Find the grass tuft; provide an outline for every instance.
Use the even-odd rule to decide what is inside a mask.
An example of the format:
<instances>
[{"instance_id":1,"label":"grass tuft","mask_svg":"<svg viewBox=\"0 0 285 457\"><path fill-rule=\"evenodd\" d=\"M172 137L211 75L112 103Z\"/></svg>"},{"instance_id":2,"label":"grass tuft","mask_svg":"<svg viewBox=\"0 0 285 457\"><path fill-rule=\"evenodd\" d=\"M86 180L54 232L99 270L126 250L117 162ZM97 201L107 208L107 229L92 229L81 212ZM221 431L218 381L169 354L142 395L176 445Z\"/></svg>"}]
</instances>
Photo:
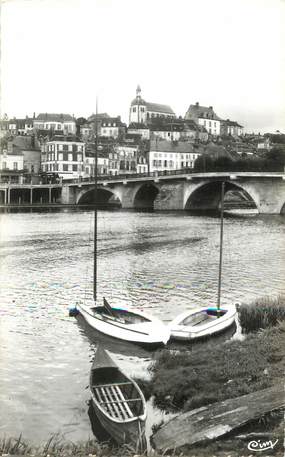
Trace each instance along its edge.
<instances>
[{"instance_id":1,"label":"grass tuft","mask_svg":"<svg viewBox=\"0 0 285 457\"><path fill-rule=\"evenodd\" d=\"M272 299L268 297L264 297L259 299L252 303L247 305L242 305L239 310L239 318L240 324L244 333L247 333L270 327L276 326L280 322L285 320L285 296L280 295L277 299Z\"/></svg>"}]
</instances>

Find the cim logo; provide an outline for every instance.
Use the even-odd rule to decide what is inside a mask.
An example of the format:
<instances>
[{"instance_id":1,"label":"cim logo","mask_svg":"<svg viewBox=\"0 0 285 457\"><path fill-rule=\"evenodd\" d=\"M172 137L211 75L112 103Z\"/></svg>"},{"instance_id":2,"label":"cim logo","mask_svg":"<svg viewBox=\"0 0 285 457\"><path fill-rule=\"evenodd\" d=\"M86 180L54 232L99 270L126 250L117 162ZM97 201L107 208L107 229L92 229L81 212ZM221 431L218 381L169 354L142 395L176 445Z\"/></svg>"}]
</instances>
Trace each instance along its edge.
<instances>
[{"instance_id":1,"label":"cim logo","mask_svg":"<svg viewBox=\"0 0 285 457\"><path fill-rule=\"evenodd\" d=\"M248 449L251 451L259 452L267 450L272 449L274 448L278 441L278 439L274 442L271 440L262 442L261 440L255 441L254 440L248 443Z\"/></svg>"}]
</instances>

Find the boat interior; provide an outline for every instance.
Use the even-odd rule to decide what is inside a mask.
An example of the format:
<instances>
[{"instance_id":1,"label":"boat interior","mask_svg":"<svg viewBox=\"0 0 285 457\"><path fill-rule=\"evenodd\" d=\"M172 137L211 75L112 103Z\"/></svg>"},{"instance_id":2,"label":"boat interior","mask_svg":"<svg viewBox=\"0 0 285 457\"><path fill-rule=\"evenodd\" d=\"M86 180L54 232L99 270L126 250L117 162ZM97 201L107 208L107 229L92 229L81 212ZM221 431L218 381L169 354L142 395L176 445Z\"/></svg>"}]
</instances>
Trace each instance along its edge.
<instances>
[{"instance_id":1,"label":"boat interior","mask_svg":"<svg viewBox=\"0 0 285 457\"><path fill-rule=\"evenodd\" d=\"M181 323L183 325L192 326L196 326L203 325L207 322L215 320L219 317L221 317L226 314L227 310L218 310L220 311L213 309L205 309L207 310L200 311L185 318Z\"/></svg>"},{"instance_id":2,"label":"boat interior","mask_svg":"<svg viewBox=\"0 0 285 457\"><path fill-rule=\"evenodd\" d=\"M126 310L115 308L111 308L111 311L104 306L100 306L92 308L92 311L96 313L109 320L109 319L117 321L122 323L129 324L136 324L141 323L150 322L150 320L143 316L139 315L136 314Z\"/></svg>"},{"instance_id":3,"label":"boat interior","mask_svg":"<svg viewBox=\"0 0 285 457\"><path fill-rule=\"evenodd\" d=\"M111 416L122 421L134 418L143 414L144 404L142 399L134 383L126 377L115 367L105 367L94 371L91 377L91 387L97 401L104 410Z\"/></svg>"}]
</instances>

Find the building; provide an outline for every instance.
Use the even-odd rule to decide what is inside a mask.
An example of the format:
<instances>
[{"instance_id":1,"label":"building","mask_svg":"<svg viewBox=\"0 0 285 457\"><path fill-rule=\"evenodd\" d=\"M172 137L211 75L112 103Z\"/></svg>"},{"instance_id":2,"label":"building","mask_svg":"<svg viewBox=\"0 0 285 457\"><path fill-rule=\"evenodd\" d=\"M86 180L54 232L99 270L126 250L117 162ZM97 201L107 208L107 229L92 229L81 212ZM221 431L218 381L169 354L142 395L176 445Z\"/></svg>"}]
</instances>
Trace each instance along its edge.
<instances>
[{"instance_id":1,"label":"building","mask_svg":"<svg viewBox=\"0 0 285 457\"><path fill-rule=\"evenodd\" d=\"M104 137L120 138L121 137L126 133L126 124L123 123L120 116L119 116L111 118L110 116L108 119L103 119L101 124L100 135Z\"/></svg>"},{"instance_id":2,"label":"building","mask_svg":"<svg viewBox=\"0 0 285 457\"><path fill-rule=\"evenodd\" d=\"M195 121L198 125L202 126L206 129L208 133L215 136L220 135L221 131L221 120L214 111L212 106L207 107L203 106L200 106L198 102L194 105L190 105L185 115L185 120L191 120Z\"/></svg>"},{"instance_id":3,"label":"building","mask_svg":"<svg viewBox=\"0 0 285 457\"><path fill-rule=\"evenodd\" d=\"M23 168L25 173L36 174L40 173L41 169L41 150L39 144L34 135L25 136L19 135L7 142L8 153L18 153L23 155Z\"/></svg>"},{"instance_id":4,"label":"building","mask_svg":"<svg viewBox=\"0 0 285 457\"><path fill-rule=\"evenodd\" d=\"M151 137L151 138L158 137L164 140L169 141L179 141L184 130L184 125L180 122L181 123L175 122L169 122L165 123L161 122L160 123L154 122L150 125Z\"/></svg>"},{"instance_id":5,"label":"building","mask_svg":"<svg viewBox=\"0 0 285 457\"><path fill-rule=\"evenodd\" d=\"M232 121L228 119L226 120L221 121L221 135L241 136L243 133L243 126L242 126L235 121Z\"/></svg>"},{"instance_id":6,"label":"building","mask_svg":"<svg viewBox=\"0 0 285 457\"><path fill-rule=\"evenodd\" d=\"M41 161L42 165L42 171L56 174L64 179L77 178L84 176L85 148L85 143L73 139L75 138L54 137L54 139L43 144L42 147Z\"/></svg>"},{"instance_id":7,"label":"building","mask_svg":"<svg viewBox=\"0 0 285 457\"><path fill-rule=\"evenodd\" d=\"M76 135L76 121L74 117L68 114L58 114L44 113L40 113L33 121L33 126L36 131L45 132L51 131L54 132L61 132L66 135L71 134Z\"/></svg>"},{"instance_id":8,"label":"building","mask_svg":"<svg viewBox=\"0 0 285 457\"><path fill-rule=\"evenodd\" d=\"M97 115L93 113L92 115L88 117L87 122L91 127L93 129L94 135L96 132L96 119L97 121L97 128L99 133L100 133L103 121L108 119L110 118L109 114L105 113L98 113Z\"/></svg>"},{"instance_id":9,"label":"building","mask_svg":"<svg viewBox=\"0 0 285 457\"><path fill-rule=\"evenodd\" d=\"M6 171L16 171L16 172L25 170L24 169L24 157L22 152L21 151L17 151L7 152L9 151L5 149L0 152L0 168L1 172Z\"/></svg>"},{"instance_id":10,"label":"building","mask_svg":"<svg viewBox=\"0 0 285 457\"><path fill-rule=\"evenodd\" d=\"M136 97L131 103L129 114L129 124L135 123L140 124L146 124L150 123L152 119L157 117L164 118L174 118L175 114L171 107L167 105L160 104L147 102L141 98L141 89L138 85L136 92Z\"/></svg>"},{"instance_id":11,"label":"building","mask_svg":"<svg viewBox=\"0 0 285 457\"><path fill-rule=\"evenodd\" d=\"M160 171L171 171L186 168L193 168L195 160L199 157L200 153L196 149L192 143L186 142L170 142L166 140L161 140L157 139L151 140L150 144L149 159L149 172Z\"/></svg>"},{"instance_id":12,"label":"building","mask_svg":"<svg viewBox=\"0 0 285 457\"><path fill-rule=\"evenodd\" d=\"M129 126L127 130L127 133L130 134L135 134L140 135L141 139L145 140L149 140L150 138L150 128L144 124L140 123L132 122Z\"/></svg>"},{"instance_id":13,"label":"building","mask_svg":"<svg viewBox=\"0 0 285 457\"><path fill-rule=\"evenodd\" d=\"M84 168L84 177L94 177L95 175L95 158L94 153L87 152L85 157ZM109 174L109 158L107 157L99 151L98 150L97 167L97 174L100 175L105 175Z\"/></svg>"}]
</instances>

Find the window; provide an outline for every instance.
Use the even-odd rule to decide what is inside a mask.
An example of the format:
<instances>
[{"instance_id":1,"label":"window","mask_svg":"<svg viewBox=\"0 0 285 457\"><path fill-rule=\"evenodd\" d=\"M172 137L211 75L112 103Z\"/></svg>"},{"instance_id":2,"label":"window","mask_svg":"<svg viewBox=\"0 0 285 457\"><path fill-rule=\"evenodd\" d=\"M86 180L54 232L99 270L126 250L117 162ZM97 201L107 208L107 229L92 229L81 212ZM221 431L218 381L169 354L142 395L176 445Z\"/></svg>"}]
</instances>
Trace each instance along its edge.
<instances>
[{"instance_id":1,"label":"window","mask_svg":"<svg viewBox=\"0 0 285 457\"><path fill-rule=\"evenodd\" d=\"M145 108L144 107L140 107L140 111L143 112L145 111Z\"/></svg>"},{"instance_id":2,"label":"window","mask_svg":"<svg viewBox=\"0 0 285 457\"><path fill-rule=\"evenodd\" d=\"M136 112L136 107L133 107L132 110L134 112Z\"/></svg>"},{"instance_id":3,"label":"window","mask_svg":"<svg viewBox=\"0 0 285 457\"><path fill-rule=\"evenodd\" d=\"M63 171L68 171L68 165L67 164L63 164Z\"/></svg>"},{"instance_id":4,"label":"window","mask_svg":"<svg viewBox=\"0 0 285 457\"><path fill-rule=\"evenodd\" d=\"M78 166L75 164L73 165L72 166L72 171L77 171L78 170Z\"/></svg>"},{"instance_id":5,"label":"window","mask_svg":"<svg viewBox=\"0 0 285 457\"><path fill-rule=\"evenodd\" d=\"M214 122L214 127L216 127L216 122Z\"/></svg>"},{"instance_id":6,"label":"window","mask_svg":"<svg viewBox=\"0 0 285 457\"><path fill-rule=\"evenodd\" d=\"M167 167L167 160L164 160L164 167Z\"/></svg>"},{"instance_id":7,"label":"window","mask_svg":"<svg viewBox=\"0 0 285 457\"><path fill-rule=\"evenodd\" d=\"M7 169L7 162L3 161L2 164L2 169Z\"/></svg>"}]
</instances>

